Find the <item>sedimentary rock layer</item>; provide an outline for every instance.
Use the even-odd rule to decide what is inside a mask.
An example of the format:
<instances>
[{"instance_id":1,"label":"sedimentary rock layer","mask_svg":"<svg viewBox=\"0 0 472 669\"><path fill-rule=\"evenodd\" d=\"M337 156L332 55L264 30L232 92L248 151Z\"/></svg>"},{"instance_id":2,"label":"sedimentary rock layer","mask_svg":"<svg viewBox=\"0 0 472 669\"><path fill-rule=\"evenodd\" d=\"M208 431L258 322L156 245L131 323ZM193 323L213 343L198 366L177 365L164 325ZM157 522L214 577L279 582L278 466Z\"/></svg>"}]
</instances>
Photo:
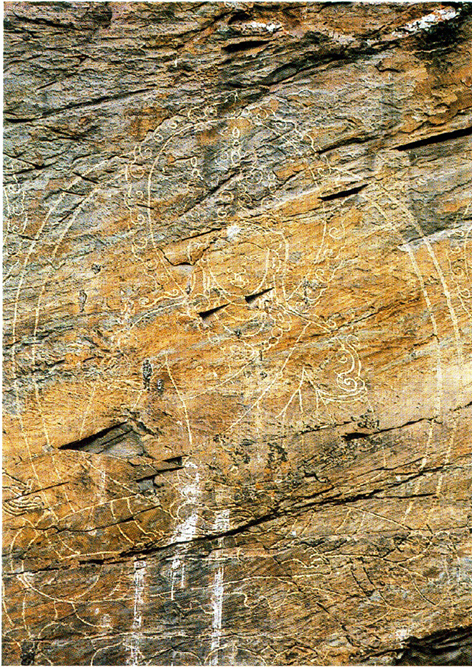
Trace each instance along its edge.
<instances>
[{"instance_id":1,"label":"sedimentary rock layer","mask_svg":"<svg viewBox=\"0 0 472 669\"><path fill-rule=\"evenodd\" d=\"M472 662L470 491L472 407L471 57L472 13L469 4L167 3L12 3L5 6L5 177L6 185L4 382L4 662L8 664L464 664Z\"/></svg>"}]
</instances>

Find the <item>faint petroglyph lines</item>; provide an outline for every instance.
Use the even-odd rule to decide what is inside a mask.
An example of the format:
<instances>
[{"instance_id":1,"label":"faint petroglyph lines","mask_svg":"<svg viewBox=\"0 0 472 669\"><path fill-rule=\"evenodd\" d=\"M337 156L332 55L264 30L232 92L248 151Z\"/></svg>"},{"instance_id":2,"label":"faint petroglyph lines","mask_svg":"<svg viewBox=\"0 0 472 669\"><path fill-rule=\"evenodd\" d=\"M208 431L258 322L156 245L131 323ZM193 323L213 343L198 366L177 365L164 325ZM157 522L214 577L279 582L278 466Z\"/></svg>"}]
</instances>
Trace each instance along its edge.
<instances>
[{"instance_id":1,"label":"faint petroglyph lines","mask_svg":"<svg viewBox=\"0 0 472 669\"><path fill-rule=\"evenodd\" d=\"M462 244L455 247L450 248L448 255L449 274L455 286L455 292L464 311L472 318L472 307L470 302L472 295L472 291L470 287L472 284L472 278L470 270L470 265L472 261L472 247L468 253L468 245L472 236L472 225L458 227L458 217L457 217L452 230L455 237L462 239ZM468 203L463 215L464 221L467 217L472 204L472 199Z\"/></svg>"},{"instance_id":2,"label":"faint petroglyph lines","mask_svg":"<svg viewBox=\"0 0 472 669\"><path fill-rule=\"evenodd\" d=\"M167 371L172 384L180 401L181 402L185 418L187 429L189 444L190 448L192 446L193 442L192 434L189 417L186 403L175 382L170 369L167 352L165 358Z\"/></svg>"},{"instance_id":3,"label":"faint petroglyph lines","mask_svg":"<svg viewBox=\"0 0 472 669\"><path fill-rule=\"evenodd\" d=\"M29 479L24 483L12 477L7 473L4 473L11 479L12 483L8 486L4 485L4 490L11 490L15 496L3 502L3 509L9 514L17 516L22 515L31 511L36 511L44 508L44 503L40 496L37 495L30 497L34 487L34 479Z\"/></svg>"},{"instance_id":4,"label":"faint petroglyph lines","mask_svg":"<svg viewBox=\"0 0 472 669\"><path fill-rule=\"evenodd\" d=\"M444 296L446 300L454 332L459 368L461 371L463 368L463 357L462 344L457 317L452 302L451 294L443 272L429 240L418 223L416 219L411 213L402 200L397 199L395 202L403 211L407 221L412 224L421 237L432 260L441 284ZM391 200L393 200L390 190L386 190L387 196Z\"/></svg>"},{"instance_id":5,"label":"faint petroglyph lines","mask_svg":"<svg viewBox=\"0 0 472 669\"><path fill-rule=\"evenodd\" d=\"M424 453L422 458L420 467L423 468L427 465L430 455L430 451L434 430L434 424L430 420L428 430L428 435L425 446ZM408 517L413 509L415 505L414 501L410 501L406 509L402 519L402 523L405 524ZM417 494L421 487L422 483L421 479L418 479L413 486L413 495ZM427 522L424 524L427 525Z\"/></svg>"},{"instance_id":6,"label":"faint petroglyph lines","mask_svg":"<svg viewBox=\"0 0 472 669\"><path fill-rule=\"evenodd\" d=\"M419 282L423 296L425 300L431 322L436 344L436 412L439 416L441 412L442 404L443 380L442 357L440 346L439 331L431 300L415 255L410 246L406 246L406 248L409 258ZM387 191L391 202L393 198L390 193L391 188L381 185L372 188L370 192L363 193L363 197L368 199L370 205L381 217L385 222L385 226L397 234L404 244L406 241L400 231L399 226L392 222L392 217L384 207L380 206L381 196ZM380 189L376 194L376 188Z\"/></svg>"},{"instance_id":7,"label":"faint petroglyph lines","mask_svg":"<svg viewBox=\"0 0 472 669\"><path fill-rule=\"evenodd\" d=\"M343 315L335 313L330 321L321 315L331 287L355 261L343 218L335 220L328 204L315 202L324 177L340 182L349 175L330 166L327 157L314 161L316 133L308 138L302 127L304 110L280 97L279 103L293 118L287 119L268 109L250 109L217 119L217 105L208 108L200 118L193 111L163 122L138 145L125 170L124 193L131 261L138 273L136 283L145 280L149 295L122 295L116 311L118 323L109 359L119 354L133 372L131 381L121 369L106 387L120 388L119 400L109 400L109 411L132 405L137 415L155 401L166 403L169 391L173 422L182 417L184 439L192 452L210 448L201 437L201 420L193 400L206 395L211 406L212 397L227 392L233 402L228 411L231 435L239 438L247 425L257 439L263 437L266 403L276 420L282 422L282 434L299 419L324 426L335 422L334 413L351 412L355 402L370 403L364 358L365 352L356 337L357 321L343 323ZM102 467L99 457L84 464L92 474L95 498L71 504L71 514L62 510L57 540L52 529L45 539L54 542L58 558L92 555L69 539L68 522L81 517L92 526L99 514L111 516L119 540L99 556L110 556L130 547L140 548L144 536L147 548L170 536L174 552L170 559L170 599L180 604L190 572L186 545L197 535L199 522L204 523L207 500L201 473L193 463L168 486L177 501L171 503L171 529L149 530L142 524L134 486L123 484ZM162 311L169 318L186 316L185 324L200 346L221 348L222 363L213 377L204 362L188 375L201 374L205 381L195 387L185 374L185 361L201 352L197 346L185 352L173 341L164 353L150 335L145 350L134 356L128 342L140 343L140 328ZM209 664L215 665L224 660L224 608L228 596L223 557L217 556L210 574ZM215 243L204 256L189 251L191 242L180 253L187 254L192 274L182 279L165 244L179 236L172 228L176 221L191 233L207 229L212 216L216 223ZM133 577L134 604L129 646L129 661L136 665L141 658L145 563L135 563ZM431 289L425 281L413 250L408 250L433 324L437 350L437 410L444 387L438 328L441 324ZM90 429L92 406L104 387L99 378L90 385L85 383L69 403L81 407L80 437ZM299 180L290 181L292 166L282 175L263 153L278 143L300 161ZM400 225L389 215L382 185L375 185L361 194L364 203L378 198L385 226L375 228L400 237ZM152 393L157 372L152 366L164 354L168 381L164 398ZM306 222L306 239L313 229L316 249L293 238L287 219ZM341 528L352 521L359 532L366 532L369 521L366 509L347 510ZM93 306L93 292L74 293L75 307L84 318ZM313 212L292 215L297 200L309 191L313 198ZM229 307L204 323L194 315L225 301ZM221 256L246 258L246 264L224 275ZM35 326L36 338L49 284L44 283L38 296ZM229 527L229 514L222 512L215 517L214 532L225 532ZM56 227L60 245L75 217L84 214L82 202L60 235L62 220ZM217 175L205 191L205 159L211 160ZM219 142L206 154L199 132L204 130ZM261 380L252 391L243 379L254 367ZM251 305L247 298L270 287L271 294ZM407 528L413 507L408 507L401 522L393 527ZM244 592L244 602L253 607L258 596ZM444 295L452 318L454 294ZM283 596L278 603L268 603L272 612L287 603ZM265 207L263 223L253 212L260 205ZM304 276L296 270L300 257L307 268ZM36 365L40 343L34 343L32 360ZM287 208L275 214L269 210L288 203ZM109 376L105 363L100 367L103 380ZM431 430L424 457L426 463L431 445ZM39 418L41 393L35 390ZM96 188L88 197L87 206L98 194ZM454 282L462 276L454 264ZM47 446L51 441L42 417ZM453 281L443 276L442 286ZM433 262L438 274L443 268ZM17 306L19 323L22 308Z\"/></svg>"},{"instance_id":8,"label":"faint petroglyph lines","mask_svg":"<svg viewBox=\"0 0 472 669\"><path fill-rule=\"evenodd\" d=\"M33 335L33 342L31 356L31 362L33 369L36 365L37 343L36 344L39 324L41 303L48 283L52 277L48 275L43 282L38 295L36 308ZM68 231L74 223L78 215L87 202L99 191L98 187L92 190L82 201L76 208L71 218L67 222L55 246L51 256L51 262L53 262L60 247ZM33 376L34 390L37 409L41 418L41 423L47 444L50 448L51 444L41 403L38 385ZM73 510L72 503L68 495L67 490L65 490L64 495L72 511ZM59 475L54 458L53 465L59 477ZM85 307L86 299L82 301L82 307ZM87 172L87 174L94 170L95 166Z\"/></svg>"},{"instance_id":9,"label":"faint petroglyph lines","mask_svg":"<svg viewBox=\"0 0 472 669\"><path fill-rule=\"evenodd\" d=\"M20 426L20 432L24 440L27 451L31 461L31 466L38 482L38 486L41 486L39 478L32 460L32 453L29 441L23 421L19 392L19 379L17 378L16 361L16 357L17 335L16 331L20 301L20 296L24 281L26 277L26 270L37 243L41 238L43 231L54 211L65 197L65 192L58 199L54 206L50 207L48 212L30 245L25 257L19 279L14 302L12 325L12 345L11 354L13 383L16 402L18 419Z\"/></svg>"},{"instance_id":10,"label":"faint petroglyph lines","mask_svg":"<svg viewBox=\"0 0 472 669\"><path fill-rule=\"evenodd\" d=\"M19 313L20 296L25 278L28 265L37 245L42 239L44 232L54 213L62 202L66 194L64 190L54 204L49 209L28 249L24 260L17 287L13 311L12 328L12 372L21 433L24 439L33 472L38 482L38 487L41 491L42 486L32 458L32 453L26 431L20 407L19 388L19 381L16 374L16 331ZM33 330L31 361L34 370L36 362L37 334L41 301L48 279L47 277L39 290ZM38 387L33 373L32 379L36 404L46 441L49 446L50 442L41 405ZM64 237L65 231L56 247L49 263L51 267L59 245ZM70 188L79 182L81 178L77 177L70 182ZM51 229L57 229L62 221L57 224L51 222ZM64 494L68 501L67 491L65 489ZM55 510L48 509L55 516ZM45 499L43 505L48 506ZM94 170L95 166L88 171Z\"/></svg>"},{"instance_id":11,"label":"faint petroglyph lines","mask_svg":"<svg viewBox=\"0 0 472 669\"><path fill-rule=\"evenodd\" d=\"M5 215L6 231L7 234L24 234L28 224L28 217L25 206L25 191L18 182L17 176L13 173L11 176L13 183L5 184L3 190L6 209ZM13 219L19 219L24 215L22 224L13 222ZM7 158L5 161L5 169L7 166Z\"/></svg>"},{"instance_id":12,"label":"faint petroglyph lines","mask_svg":"<svg viewBox=\"0 0 472 669\"><path fill-rule=\"evenodd\" d=\"M256 401L235 421L229 426L228 430L232 429L235 426L239 423L261 402L263 398L280 378L283 372L294 352L297 345L295 345L290 351L287 355L278 372L274 375L274 379L266 387L261 393ZM305 325L297 339L295 344L296 344L300 341L308 328L308 324Z\"/></svg>"}]
</instances>

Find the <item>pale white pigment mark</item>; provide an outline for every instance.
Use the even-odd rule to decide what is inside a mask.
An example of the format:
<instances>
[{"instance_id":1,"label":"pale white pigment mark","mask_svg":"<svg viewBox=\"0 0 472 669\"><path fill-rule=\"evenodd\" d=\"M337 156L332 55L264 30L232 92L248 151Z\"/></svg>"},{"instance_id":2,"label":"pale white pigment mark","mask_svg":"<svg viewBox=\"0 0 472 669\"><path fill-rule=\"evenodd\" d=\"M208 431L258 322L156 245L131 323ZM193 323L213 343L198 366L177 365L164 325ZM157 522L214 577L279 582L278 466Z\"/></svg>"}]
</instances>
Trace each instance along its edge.
<instances>
[{"instance_id":1,"label":"pale white pigment mark","mask_svg":"<svg viewBox=\"0 0 472 669\"><path fill-rule=\"evenodd\" d=\"M101 504L105 503L107 498L106 491L106 472L101 470L100 474L99 491L100 502Z\"/></svg>"},{"instance_id":2,"label":"pale white pigment mark","mask_svg":"<svg viewBox=\"0 0 472 669\"><path fill-rule=\"evenodd\" d=\"M211 642L211 656L210 665L219 665L218 651L220 646L222 631L222 615L224 591L224 568L221 564L217 570L216 574L214 575L212 595L212 603L213 616Z\"/></svg>"},{"instance_id":3,"label":"pale white pigment mark","mask_svg":"<svg viewBox=\"0 0 472 669\"><path fill-rule=\"evenodd\" d=\"M257 30L265 30L270 33L274 32L282 27L282 24L278 22L272 22L266 23L254 21L247 24L250 29Z\"/></svg>"},{"instance_id":4,"label":"pale white pigment mark","mask_svg":"<svg viewBox=\"0 0 472 669\"><path fill-rule=\"evenodd\" d=\"M228 666L233 666L237 665L237 645L235 639L232 639L229 644L229 648L226 652L225 664Z\"/></svg>"},{"instance_id":5,"label":"pale white pigment mark","mask_svg":"<svg viewBox=\"0 0 472 669\"><path fill-rule=\"evenodd\" d=\"M347 35L330 29L325 31L325 34L334 40L339 44L343 46L347 46L355 42L356 42L356 38L351 35Z\"/></svg>"},{"instance_id":6,"label":"pale white pigment mark","mask_svg":"<svg viewBox=\"0 0 472 669\"><path fill-rule=\"evenodd\" d=\"M219 533L228 531L229 527L229 519L230 513L229 509L227 509L217 513L215 518L214 527L215 533Z\"/></svg>"},{"instance_id":7,"label":"pale white pigment mark","mask_svg":"<svg viewBox=\"0 0 472 669\"><path fill-rule=\"evenodd\" d=\"M110 615L105 613L101 617L101 627L106 628L111 628L112 626L112 622L111 617Z\"/></svg>"},{"instance_id":8,"label":"pale white pigment mark","mask_svg":"<svg viewBox=\"0 0 472 669\"><path fill-rule=\"evenodd\" d=\"M144 601L143 596L145 584L146 561L135 561L134 566L133 586L134 588L134 602L132 632L130 647L130 659L129 664L134 666L138 665L138 657L140 648L141 638L140 632L142 625L142 616L141 612Z\"/></svg>"},{"instance_id":9,"label":"pale white pigment mark","mask_svg":"<svg viewBox=\"0 0 472 669\"><path fill-rule=\"evenodd\" d=\"M187 463L186 468L196 470L194 478L187 485L183 486L181 491L183 499L179 511L188 506L191 512L175 529L171 539L171 543L187 543L193 539L196 533L198 518L198 501L200 494L200 475L195 464ZM185 563L184 558L186 550L185 545L175 557L171 561L171 600L174 601L175 588L176 584L179 579L179 569L180 571L180 586L183 590L185 586Z\"/></svg>"},{"instance_id":10,"label":"pale white pigment mark","mask_svg":"<svg viewBox=\"0 0 472 669\"><path fill-rule=\"evenodd\" d=\"M227 237L229 241L234 241L237 237L240 232L241 232L241 228L237 225L232 225L227 228Z\"/></svg>"},{"instance_id":11,"label":"pale white pigment mark","mask_svg":"<svg viewBox=\"0 0 472 669\"><path fill-rule=\"evenodd\" d=\"M404 628L399 628L401 629L396 630L395 635L398 640L402 641L409 637L410 636L410 632L408 629Z\"/></svg>"},{"instance_id":12,"label":"pale white pigment mark","mask_svg":"<svg viewBox=\"0 0 472 669\"><path fill-rule=\"evenodd\" d=\"M414 34L428 29L441 22L450 20L456 17L458 14L457 10L450 8L445 9L440 9L424 16L403 26L392 34L395 37L402 37L405 33L410 34Z\"/></svg>"},{"instance_id":13,"label":"pale white pigment mark","mask_svg":"<svg viewBox=\"0 0 472 669\"><path fill-rule=\"evenodd\" d=\"M219 665L219 651L222 633L222 619L224 591L224 567L222 563L218 567L213 580L211 605L213 614L211 641L211 650L210 665ZM215 533L219 533L226 532L229 528L229 509L218 513L215 519L214 527Z\"/></svg>"},{"instance_id":14,"label":"pale white pigment mark","mask_svg":"<svg viewBox=\"0 0 472 669\"><path fill-rule=\"evenodd\" d=\"M183 500L179 510L187 506L191 508L191 512L184 521L177 525L171 539L171 543L183 543L192 540L195 536L198 518L198 509L197 504L200 493L200 475L195 464L189 463L185 465L187 469L193 468L197 470L193 479L181 489Z\"/></svg>"},{"instance_id":15,"label":"pale white pigment mark","mask_svg":"<svg viewBox=\"0 0 472 669\"><path fill-rule=\"evenodd\" d=\"M282 29L282 24L279 22L271 22L249 21L251 22L243 23L238 25L239 30L243 33L261 33L268 32L272 34L276 31Z\"/></svg>"},{"instance_id":16,"label":"pale white pigment mark","mask_svg":"<svg viewBox=\"0 0 472 669\"><path fill-rule=\"evenodd\" d=\"M176 583L178 579L178 571L180 567L180 584L182 589L185 584L185 565L182 559L178 556L174 556L171 563L171 601L174 601L175 587Z\"/></svg>"},{"instance_id":17,"label":"pale white pigment mark","mask_svg":"<svg viewBox=\"0 0 472 669\"><path fill-rule=\"evenodd\" d=\"M198 514L196 508L191 514L185 521L178 525L176 531L172 537L172 543L185 543L193 539L194 535L195 536L198 518Z\"/></svg>"}]
</instances>

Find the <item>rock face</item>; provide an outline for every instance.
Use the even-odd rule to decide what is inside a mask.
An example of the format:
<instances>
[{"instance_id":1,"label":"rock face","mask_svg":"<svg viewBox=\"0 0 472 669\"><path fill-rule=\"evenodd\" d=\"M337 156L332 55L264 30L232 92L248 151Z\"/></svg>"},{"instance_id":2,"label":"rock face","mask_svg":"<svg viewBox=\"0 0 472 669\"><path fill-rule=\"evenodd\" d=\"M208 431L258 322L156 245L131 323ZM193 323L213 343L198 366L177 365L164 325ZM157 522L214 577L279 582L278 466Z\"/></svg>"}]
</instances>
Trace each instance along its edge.
<instances>
[{"instance_id":1,"label":"rock face","mask_svg":"<svg viewBox=\"0 0 472 669\"><path fill-rule=\"evenodd\" d=\"M4 656L5 664L100 665L155 664L463 664L472 663L470 489L472 410L472 229L471 225L472 13L469 4L168 3L12 3L5 6L5 171L6 179L4 394L4 575L5 579Z\"/></svg>"}]
</instances>

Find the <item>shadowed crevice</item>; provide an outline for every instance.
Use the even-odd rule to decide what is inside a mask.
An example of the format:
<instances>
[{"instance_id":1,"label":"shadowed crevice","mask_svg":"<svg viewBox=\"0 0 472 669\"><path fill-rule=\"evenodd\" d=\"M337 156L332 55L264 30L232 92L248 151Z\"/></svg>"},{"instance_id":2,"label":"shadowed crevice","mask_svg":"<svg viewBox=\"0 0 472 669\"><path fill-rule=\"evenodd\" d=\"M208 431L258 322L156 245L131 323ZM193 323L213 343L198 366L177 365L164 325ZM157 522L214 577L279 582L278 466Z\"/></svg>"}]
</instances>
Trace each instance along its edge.
<instances>
[{"instance_id":1,"label":"shadowed crevice","mask_svg":"<svg viewBox=\"0 0 472 669\"><path fill-rule=\"evenodd\" d=\"M114 425L82 439L67 443L59 447L60 450L70 450L88 453L98 454L121 458L127 458L145 455L145 451L140 436L129 423L124 422Z\"/></svg>"},{"instance_id":2,"label":"shadowed crevice","mask_svg":"<svg viewBox=\"0 0 472 669\"><path fill-rule=\"evenodd\" d=\"M472 625L467 627L450 630L444 630L422 638L410 637L407 647L394 663L395 665L418 666L430 665L453 666L470 666L472 662Z\"/></svg>"},{"instance_id":3,"label":"shadowed crevice","mask_svg":"<svg viewBox=\"0 0 472 669\"><path fill-rule=\"evenodd\" d=\"M472 135L472 127L468 127L427 137L400 145L393 147L399 151L405 151L423 147L426 146L456 139Z\"/></svg>"},{"instance_id":4,"label":"shadowed crevice","mask_svg":"<svg viewBox=\"0 0 472 669\"><path fill-rule=\"evenodd\" d=\"M329 201L341 198L350 196L358 193L364 189L368 184L363 184L361 185L352 187L344 190L329 194L320 196L320 199L324 201Z\"/></svg>"},{"instance_id":5,"label":"shadowed crevice","mask_svg":"<svg viewBox=\"0 0 472 669\"><path fill-rule=\"evenodd\" d=\"M249 295L244 298L247 303L248 304L252 304L259 298L275 289L272 287L265 289L256 293Z\"/></svg>"},{"instance_id":6,"label":"shadowed crevice","mask_svg":"<svg viewBox=\"0 0 472 669\"><path fill-rule=\"evenodd\" d=\"M203 321L207 320L209 318L214 314L228 306L228 302L224 304L201 312L198 312L198 314Z\"/></svg>"},{"instance_id":7,"label":"shadowed crevice","mask_svg":"<svg viewBox=\"0 0 472 669\"><path fill-rule=\"evenodd\" d=\"M372 433L360 432L353 432L342 435L342 438L347 442L353 441L354 440L368 437Z\"/></svg>"},{"instance_id":8,"label":"shadowed crevice","mask_svg":"<svg viewBox=\"0 0 472 669\"><path fill-rule=\"evenodd\" d=\"M250 50L256 48L262 47L270 42L266 40L247 40L239 42L232 43L222 47L223 51L230 54L235 53L239 53Z\"/></svg>"}]
</instances>

